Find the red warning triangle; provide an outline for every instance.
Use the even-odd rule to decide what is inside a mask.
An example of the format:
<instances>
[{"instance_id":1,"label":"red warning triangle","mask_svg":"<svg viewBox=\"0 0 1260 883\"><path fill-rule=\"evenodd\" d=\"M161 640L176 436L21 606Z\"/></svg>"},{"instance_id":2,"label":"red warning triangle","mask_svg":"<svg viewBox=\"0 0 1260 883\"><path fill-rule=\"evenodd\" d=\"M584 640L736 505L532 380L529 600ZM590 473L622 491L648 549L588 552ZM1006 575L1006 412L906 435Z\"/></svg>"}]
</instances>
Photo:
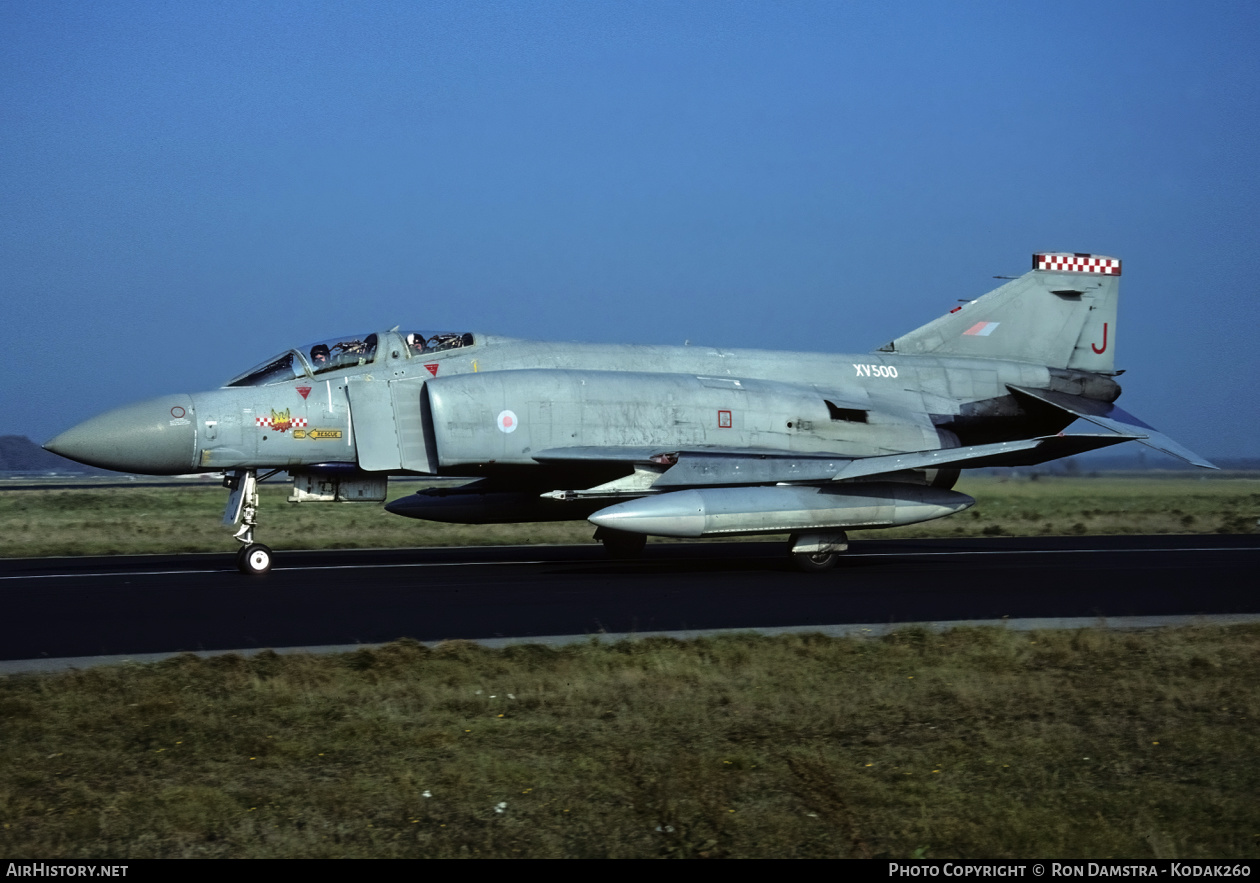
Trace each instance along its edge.
<instances>
[{"instance_id":1,"label":"red warning triangle","mask_svg":"<svg viewBox=\"0 0 1260 883\"><path fill-rule=\"evenodd\" d=\"M439 364L437 363L426 363L425 367L431 375L436 377L438 372Z\"/></svg>"},{"instance_id":2,"label":"red warning triangle","mask_svg":"<svg viewBox=\"0 0 1260 883\"><path fill-rule=\"evenodd\" d=\"M297 390L304 400L307 398L311 390L311 387L306 386L296 387Z\"/></svg>"}]
</instances>

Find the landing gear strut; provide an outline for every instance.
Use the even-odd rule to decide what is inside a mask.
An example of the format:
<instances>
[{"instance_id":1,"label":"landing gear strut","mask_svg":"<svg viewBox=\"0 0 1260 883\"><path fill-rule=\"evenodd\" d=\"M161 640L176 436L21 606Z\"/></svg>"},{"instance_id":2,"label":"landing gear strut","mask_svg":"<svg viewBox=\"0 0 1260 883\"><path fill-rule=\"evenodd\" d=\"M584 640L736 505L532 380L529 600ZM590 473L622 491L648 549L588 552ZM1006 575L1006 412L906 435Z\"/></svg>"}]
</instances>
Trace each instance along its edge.
<instances>
[{"instance_id":1,"label":"landing gear strut","mask_svg":"<svg viewBox=\"0 0 1260 883\"><path fill-rule=\"evenodd\" d=\"M594 538L602 542L606 553L612 560L633 560L641 557L646 545L646 535L600 527L594 533Z\"/></svg>"},{"instance_id":2,"label":"landing gear strut","mask_svg":"<svg viewBox=\"0 0 1260 883\"><path fill-rule=\"evenodd\" d=\"M271 569L273 562L273 552L268 546L254 541L254 529L257 525L257 513L259 505L257 490L258 478L255 470L237 470L224 478L224 483L231 491L222 522L230 527L239 522L241 526L233 536L242 546L236 556L236 564L240 572L251 575L263 575ZM263 476L264 479L276 474L277 470Z\"/></svg>"}]
</instances>

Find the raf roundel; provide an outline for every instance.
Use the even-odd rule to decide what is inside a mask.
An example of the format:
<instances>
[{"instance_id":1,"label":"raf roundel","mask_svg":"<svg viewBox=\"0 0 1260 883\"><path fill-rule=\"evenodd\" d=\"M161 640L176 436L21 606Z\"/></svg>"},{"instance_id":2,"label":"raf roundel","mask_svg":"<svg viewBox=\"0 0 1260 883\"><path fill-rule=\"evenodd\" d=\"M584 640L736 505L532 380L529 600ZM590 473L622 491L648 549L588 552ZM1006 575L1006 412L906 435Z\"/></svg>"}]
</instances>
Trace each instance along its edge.
<instances>
[{"instance_id":1,"label":"raf roundel","mask_svg":"<svg viewBox=\"0 0 1260 883\"><path fill-rule=\"evenodd\" d=\"M519 421L515 413L510 410L505 410L500 412L497 418L497 423L499 430L505 433L510 433L516 430Z\"/></svg>"}]
</instances>

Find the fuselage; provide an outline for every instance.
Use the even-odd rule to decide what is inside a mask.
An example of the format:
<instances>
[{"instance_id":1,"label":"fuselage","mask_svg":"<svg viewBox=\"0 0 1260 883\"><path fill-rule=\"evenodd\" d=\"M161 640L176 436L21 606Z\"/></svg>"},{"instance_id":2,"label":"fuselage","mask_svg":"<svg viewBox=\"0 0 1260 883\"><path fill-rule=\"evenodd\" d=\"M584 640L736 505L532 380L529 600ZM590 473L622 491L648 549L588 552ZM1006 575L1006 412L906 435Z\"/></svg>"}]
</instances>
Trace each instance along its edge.
<instances>
[{"instance_id":1,"label":"fuselage","mask_svg":"<svg viewBox=\"0 0 1260 883\"><path fill-rule=\"evenodd\" d=\"M249 468L296 470L337 465L371 472L474 475L539 468L548 451L620 448L666 451L677 448L757 450L859 457L953 447L1057 431L1069 422L1060 414L1026 413L1006 387L1058 390L1103 401L1115 400L1120 388L1108 377L1009 360L874 353L855 355L730 349L696 346L641 346L527 341L487 335L465 335L451 348L416 351L405 334L389 330L372 336L371 358L340 367L314 368L304 351L293 351L283 370L258 371L223 388L157 398L103 414L59 435L47 447L68 457L106 468L149 474L176 474Z\"/></svg>"}]
</instances>

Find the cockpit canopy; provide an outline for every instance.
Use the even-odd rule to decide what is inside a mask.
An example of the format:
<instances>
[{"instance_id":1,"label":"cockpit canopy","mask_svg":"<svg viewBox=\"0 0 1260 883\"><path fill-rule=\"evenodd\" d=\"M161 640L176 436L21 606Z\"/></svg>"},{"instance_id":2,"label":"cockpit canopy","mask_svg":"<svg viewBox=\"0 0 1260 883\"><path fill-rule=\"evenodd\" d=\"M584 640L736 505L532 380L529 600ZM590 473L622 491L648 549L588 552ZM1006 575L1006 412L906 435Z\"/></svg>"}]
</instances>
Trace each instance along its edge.
<instances>
[{"instance_id":1,"label":"cockpit canopy","mask_svg":"<svg viewBox=\"0 0 1260 883\"><path fill-rule=\"evenodd\" d=\"M260 386L291 381L300 378L312 378L324 373L371 364L375 360L381 335L373 333L332 338L287 351L260 364L227 382L226 387ZM397 333L404 346L393 354L397 357L411 358L422 353L427 356L441 351L474 345L474 337L469 333L433 332L393 332L383 334L387 340Z\"/></svg>"}]
</instances>

